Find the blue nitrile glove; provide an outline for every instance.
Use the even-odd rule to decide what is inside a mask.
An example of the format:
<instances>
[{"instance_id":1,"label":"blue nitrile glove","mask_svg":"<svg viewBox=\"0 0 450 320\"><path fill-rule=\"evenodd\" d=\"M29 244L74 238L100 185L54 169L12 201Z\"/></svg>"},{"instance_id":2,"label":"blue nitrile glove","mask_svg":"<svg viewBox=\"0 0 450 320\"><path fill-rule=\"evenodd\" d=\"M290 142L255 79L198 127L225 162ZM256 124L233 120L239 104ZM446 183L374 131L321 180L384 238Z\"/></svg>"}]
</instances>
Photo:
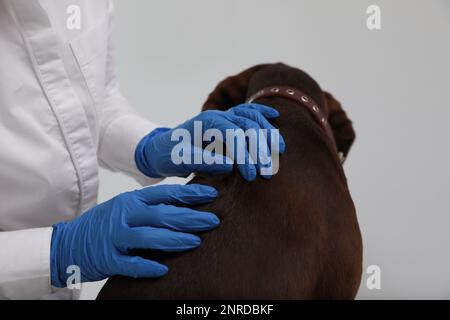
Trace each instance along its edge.
<instances>
[{"instance_id":1,"label":"blue nitrile glove","mask_svg":"<svg viewBox=\"0 0 450 320\"><path fill-rule=\"evenodd\" d=\"M253 103L249 104L242 104L225 111L212 110L203 112L190 120L173 129L165 128L159 128L153 131L141 140L136 150L135 157L136 163L141 172L150 177L157 178L172 176L187 176L194 172L203 172L215 174L231 172L233 162L229 163L225 160L220 164L207 164L203 162L199 164L192 161L191 164L182 163L177 165L172 161L171 156L172 150L180 141L172 141L172 133L177 129L184 129L188 130L192 138L191 145L191 159L194 159L194 154L205 152L208 154L212 153L194 145L194 121L201 121L203 134L207 129L217 129L222 133L224 142L226 142L226 129L241 129L245 131L249 129L275 129L268 120L279 116L279 112L271 107ZM261 173L261 163L256 159L254 159L256 163L252 164L247 161L243 164L237 164L238 169L244 179L251 181L255 179L258 173ZM237 150L245 150L245 159L249 160L247 141L244 145L236 143L233 151L236 156ZM261 147L270 150L271 138L270 131L262 142ZM279 141L279 153L285 152L285 143L280 134ZM270 157L264 158L270 161ZM268 155L267 151L262 154ZM266 175L265 178L272 177Z\"/></svg>"},{"instance_id":2,"label":"blue nitrile glove","mask_svg":"<svg viewBox=\"0 0 450 320\"><path fill-rule=\"evenodd\" d=\"M188 205L194 205L211 202L218 196L217 191L213 187L191 184L193 185L164 185L152 187L121 194L110 200L91 209L81 216L71 221L59 223L53 226L53 232L51 244L51 283L57 287L65 287L67 279L71 274L67 274L67 267L75 265L79 267L81 272L81 282L98 281L114 275L121 275L133 277L159 277L165 275L168 271L167 267L156 262L139 257L130 255L130 249L150 249L174 252L192 249L200 245L200 238L195 235L183 232L195 232L209 230L219 225L219 219L211 213L197 211L183 206Z\"/></svg>"}]
</instances>

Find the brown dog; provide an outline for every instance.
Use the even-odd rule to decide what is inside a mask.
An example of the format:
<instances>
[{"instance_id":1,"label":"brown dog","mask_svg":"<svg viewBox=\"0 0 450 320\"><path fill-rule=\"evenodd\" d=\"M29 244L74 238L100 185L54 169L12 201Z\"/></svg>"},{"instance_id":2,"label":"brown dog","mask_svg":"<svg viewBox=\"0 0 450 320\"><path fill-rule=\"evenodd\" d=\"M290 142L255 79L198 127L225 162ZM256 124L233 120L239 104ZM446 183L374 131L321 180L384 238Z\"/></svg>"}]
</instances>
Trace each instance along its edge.
<instances>
[{"instance_id":1,"label":"brown dog","mask_svg":"<svg viewBox=\"0 0 450 320\"><path fill-rule=\"evenodd\" d=\"M151 252L142 253L145 257L157 260L168 265L170 269L168 276L157 279L136 279L117 277L110 279L99 294L99 299L351 299L355 297L360 283L362 267L362 242L354 206L347 185L343 169L334 144L308 110L295 101L281 97L264 97L257 102L276 108L281 116L273 122L286 140L286 153L281 156L279 173L270 180L259 179L250 183L245 182L236 171L226 176L196 176L192 182L212 185L221 192L218 200L199 209L216 213L222 219L219 229L203 234L201 247L190 252L178 254ZM262 89L275 85L289 86L303 91L325 110L338 150L346 155L355 137L351 122L337 101L329 94L322 91L317 83L304 72L281 64L256 66L220 83L210 96L203 109L225 109L244 102L252 95Z\"/></svg>"}]
</instances>

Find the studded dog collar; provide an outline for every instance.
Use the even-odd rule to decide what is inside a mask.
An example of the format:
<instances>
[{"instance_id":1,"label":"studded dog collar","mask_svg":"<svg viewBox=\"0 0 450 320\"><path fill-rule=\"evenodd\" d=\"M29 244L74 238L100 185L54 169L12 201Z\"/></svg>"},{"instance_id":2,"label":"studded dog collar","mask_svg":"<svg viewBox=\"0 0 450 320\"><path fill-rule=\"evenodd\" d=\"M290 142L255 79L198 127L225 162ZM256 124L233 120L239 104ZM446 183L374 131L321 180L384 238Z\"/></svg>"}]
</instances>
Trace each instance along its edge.
<instances>
[{"instance_id":1,"label":"studded dog collar","mask_svg":"<svg viewBox=\"0 0 450 320\"><path fill-rule=\"evenodd\" d=\"M259 99L269 97L279 97L286 98L293 101L298 103L306 108L312 115L315 120L325 132L327 136L331 141L335 148L341 161L344 162L344 158L343 153L338 151L337 148L333 133L327 120L328 116L324 108L322 108L309 96L300 90L292 88L288 86L271 86L258 91L247 100L248 103L251 103Z\"/></svg>"}]
</instances>

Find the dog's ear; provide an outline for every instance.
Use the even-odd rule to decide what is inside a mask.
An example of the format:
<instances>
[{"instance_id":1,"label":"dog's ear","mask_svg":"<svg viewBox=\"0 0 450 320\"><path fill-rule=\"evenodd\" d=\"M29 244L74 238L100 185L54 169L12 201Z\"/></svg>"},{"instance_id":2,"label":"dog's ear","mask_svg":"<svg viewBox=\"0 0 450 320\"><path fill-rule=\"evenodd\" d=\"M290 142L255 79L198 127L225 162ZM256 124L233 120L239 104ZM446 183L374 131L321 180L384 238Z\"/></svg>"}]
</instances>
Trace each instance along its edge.
<instances>
[{"instance_id":1,"label":"dog's ear","mask_svg":"<svg viewBox=\"0 0 450 320\"><path fill-rule=\"evenodd\" d=\"M203 106L202 111L214 109L222 110L226 110L234 106L245 102L246 99L248 86L251 78L257 71L268 65L266 64L261 64L248 69L236 75L227 78L219 83L217 86L209 96Z\"/></svg>"},{"instance_id":2,"label":"dog's ear","mask_svg":"<svg viewBox=\"0 0 450 320\"><path fill-rule=\"evenodd\" d=\"M338 151L343 152L344 156L346 157L355 139L355 133L353 127L352 122L347 116L346 112L342 108L341 104L329 93L324 91L325 100L327 105L327 109L329 114L329 118L328 121L330 125L333 132L338 149Z\"/></svg>"}]
</instances>

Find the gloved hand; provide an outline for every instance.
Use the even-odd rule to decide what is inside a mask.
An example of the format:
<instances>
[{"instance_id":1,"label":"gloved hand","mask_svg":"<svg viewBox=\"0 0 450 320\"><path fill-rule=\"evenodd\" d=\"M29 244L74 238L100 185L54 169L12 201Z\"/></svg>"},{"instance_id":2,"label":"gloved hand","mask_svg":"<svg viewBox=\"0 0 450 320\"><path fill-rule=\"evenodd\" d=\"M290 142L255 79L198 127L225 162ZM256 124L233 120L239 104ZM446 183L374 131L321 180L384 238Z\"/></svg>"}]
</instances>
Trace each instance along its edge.
<instances>
[{"instance_id":1,"label":"gloved hand","mask_svg":"<svg viewBox=\"0 0 450 320\"><path fill-rule=\"evenodd\" d=\"M68 276L66 272L68 266L75 265L79 267L81 272L81 282L101 280L114 275L121 275L133 277L159 277L165 275L168 271L167 267L154 261L147 260L141 257L129 255L129 249L152 249L170 252L187 250L192 249L200 245L200 238L187 232L205 231L218 226L219 220L213 213L201 212L187 208L182 205L195 205L211 202L219 195L214 188L204 185L191 185L170 185L150 187L119 195L112 199L91 209L81 216L70 222L62 222L53 226L53 232L51 244L51 283L57 287L65 287Z\"/></svg>"},{"instance_id":2,"label":"gloved hand","mask_svg":"<svg viewBox=\"0 0 450 320\"><path fill-rule=\"evenodd\" d=\"M226 144L226 129L242 129L244 132L249 129L267 129L268 133L264 141L260 145L266 149L265 154L270 150L271 140L271 135L270 130L275 128L268 120L279 116L278 111L272 108L263 105L251 103L253 104L243 104L232 108L226 111L211 110L203 112L190 120L173 129L165 128L159 128L153 131L141 140L137 147L135 155L136 163L141 172L150 177L157 178L172 176L187 176L194 172L203 172L215 174L224 173L228 173L232 171L233 162L228 163L225 159L222 164L219 163L207 164L203 162L198 164L193 161L189 164L184 163L176 165L171 158L172 149L180 142L171 140L172 134L176 129L185 129L189 131L192 138L194 141L194 121L201 121L203 134L207 129L218 129L222 134ZM248 161L249 157L248 148L246 141L244 145L237 143L234 146L235 150L230 150L236 154L244 149L245 155L246 163L236 165L244 180L253 181L259 172L261 175L261 163L255 158L253 164ZM202 153L210 154L210 152L197 146L191 140L191 159L194 159L195 154ZM279 139L279 153L285 152L285 143L280 134ZM271 176L264 175L265 178L270 178Z\"/></svg>"}]
</instances>

